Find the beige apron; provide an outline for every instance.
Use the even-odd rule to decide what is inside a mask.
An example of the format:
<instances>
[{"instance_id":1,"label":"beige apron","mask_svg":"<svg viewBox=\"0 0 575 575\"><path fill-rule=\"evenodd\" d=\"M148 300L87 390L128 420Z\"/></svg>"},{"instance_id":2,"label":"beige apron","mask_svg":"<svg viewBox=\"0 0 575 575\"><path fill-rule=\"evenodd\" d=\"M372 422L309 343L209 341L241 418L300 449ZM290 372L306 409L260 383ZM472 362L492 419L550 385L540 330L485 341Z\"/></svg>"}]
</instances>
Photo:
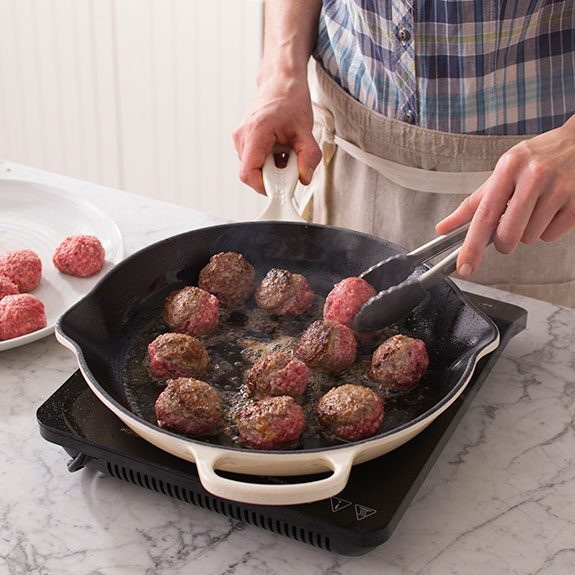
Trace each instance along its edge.
<instances>
[{"instance_id":1,"label":"beige apron","mask_svg":"<svg viewBox=\"0 0 575 575\"><path fill-rule=\"evenodd\" d=\"M315 109L316 127L315 135L322 149L323 159L309 191L313 193L312 217L315 222L344 227L370 233L411 249L436 237L435 224L450 213L489 176L500 156L524 138L513 136L483 136L447 133L429 130L385 117L368 109L350 96L320 68L316 65L318 85ZM472 277L472 281L570 307L575 307L575 233L571 232L551 244L540 241L530 246L520 244L512 255L501 255L492 247L486 250L481 264Z\"/></svg>"}]
</instances>

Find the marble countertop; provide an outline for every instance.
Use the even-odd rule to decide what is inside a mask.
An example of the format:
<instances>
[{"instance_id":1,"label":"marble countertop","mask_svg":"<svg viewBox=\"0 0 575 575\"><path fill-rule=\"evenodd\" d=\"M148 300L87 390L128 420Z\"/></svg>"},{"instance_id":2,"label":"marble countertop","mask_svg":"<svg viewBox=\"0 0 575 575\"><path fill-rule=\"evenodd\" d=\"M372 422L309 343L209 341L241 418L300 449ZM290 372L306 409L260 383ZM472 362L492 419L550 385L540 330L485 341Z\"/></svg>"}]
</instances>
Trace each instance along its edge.
<instances>
[{"instance_id":1,"label":"marble countertop","mask_svg":"<svg viewBox=\"0 0 575 575\"><path fill-rule=\"evenodd\" d=\"M465 283L464 288L522 306L529 311L528 329L511 341L387 543L360 557L339 556L86 469L73 475L67 472L65 451L40 437L34 412L76 369L73 354L56 342L54 336L0 353L0 450L2 454L0 477L2 532L0 538L0 574L179 574L272 575L276 574L341 575L349 573L446 575L485 574L565 574L575 572L575 311L490 289ZM205 214L18 165L0 161L0 176L54 184L87 198L113 217L123 234L127 254L172 234L220 222Z\"/></svg>"}]
</instances>

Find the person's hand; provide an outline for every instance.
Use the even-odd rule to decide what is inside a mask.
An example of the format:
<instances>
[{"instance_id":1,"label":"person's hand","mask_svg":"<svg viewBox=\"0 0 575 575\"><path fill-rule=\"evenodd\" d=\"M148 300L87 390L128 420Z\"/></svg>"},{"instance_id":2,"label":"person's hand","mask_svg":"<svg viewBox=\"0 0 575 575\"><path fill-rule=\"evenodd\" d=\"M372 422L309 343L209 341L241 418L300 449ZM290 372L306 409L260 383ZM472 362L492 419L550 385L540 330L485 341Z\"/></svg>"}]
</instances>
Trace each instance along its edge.
<instances>
[{"instance_id":1,"label":"person's hand","mask_svg":"<svg viewBox=\"0 0 575 575\"><path fill-rule=\"evenodd\" d=\"M267 77L260 73L261 80L254 102L244 118L233 134L235 146L241 161L240 180L260 193L265 194L261 169L266 158L271 152L275 144L288 145L296 151L301 184L309 185L314 171L321 159L321 151L312 135L313 115L308 85L305 78L283 77L274 72Z\"/></svg>"},{"instance_id":2,"label":"person's hand","mask_svg":"<svg viewBox=\"0 0 575 575\"><path fill-rule=\"evenodd\" d=\"M470 227L458 258L457 267L459 274L464 277L471 275L478 267L484 250L494 232L494 244L498 251L505 254L513 252L520 241L529 245L540 239L547 242L554 240L575 227L575 116L561 127L524 141L512 148L500 158L493 173L486 182L462 202L454 212L437 224L436 229L439 234L445 234L471 220Z\"/></svg>"}]
</instances>

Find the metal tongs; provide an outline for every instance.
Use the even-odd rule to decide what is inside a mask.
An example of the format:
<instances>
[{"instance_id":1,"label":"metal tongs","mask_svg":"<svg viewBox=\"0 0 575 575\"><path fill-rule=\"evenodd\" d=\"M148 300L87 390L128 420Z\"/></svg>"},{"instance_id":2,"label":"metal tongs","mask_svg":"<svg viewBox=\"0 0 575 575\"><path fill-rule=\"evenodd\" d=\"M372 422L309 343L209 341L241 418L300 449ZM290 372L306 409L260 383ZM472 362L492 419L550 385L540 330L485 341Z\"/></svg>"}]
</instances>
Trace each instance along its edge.
<instances>
[{"instance_id":1,"label":"metal tongs","mask_svg":"<svg viewBox=\"0 0 575 575\"><path fill-rule=\"evenodd\" d=\"M445 258L417 277L410 277L420 264L446 251L464 240L470 225L470 222L446 235L440 236L409 253L395 255L374 265L359 276L380 291L363 305L353 320L352 327L355 331L361 332L378 330L399 320L405 316L427 297L429 289L455 270L457 260L461 247L455 250Z\"/></svg>"}]
</instances>

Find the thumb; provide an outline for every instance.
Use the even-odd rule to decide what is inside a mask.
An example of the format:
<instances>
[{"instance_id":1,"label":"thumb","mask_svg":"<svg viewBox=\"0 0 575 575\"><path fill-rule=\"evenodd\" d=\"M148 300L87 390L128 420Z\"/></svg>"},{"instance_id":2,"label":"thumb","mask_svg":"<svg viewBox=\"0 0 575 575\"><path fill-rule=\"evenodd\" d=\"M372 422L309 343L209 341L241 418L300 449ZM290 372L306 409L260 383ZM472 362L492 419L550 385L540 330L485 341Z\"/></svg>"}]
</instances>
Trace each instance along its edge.
<instances>
[{"instance_id":1,"label":"thumb","mask_svg":"<svg viewBox=\"0 0 575 575\"><path fill-rule=\"evenodd\" d=\"M292 144L292 146L297 156L300 180L303 185L308 185L311 181L315 169L321 160L322 155L319 147L316 141L313 137L311 132Z\"/></svg>"}]
</instances>

